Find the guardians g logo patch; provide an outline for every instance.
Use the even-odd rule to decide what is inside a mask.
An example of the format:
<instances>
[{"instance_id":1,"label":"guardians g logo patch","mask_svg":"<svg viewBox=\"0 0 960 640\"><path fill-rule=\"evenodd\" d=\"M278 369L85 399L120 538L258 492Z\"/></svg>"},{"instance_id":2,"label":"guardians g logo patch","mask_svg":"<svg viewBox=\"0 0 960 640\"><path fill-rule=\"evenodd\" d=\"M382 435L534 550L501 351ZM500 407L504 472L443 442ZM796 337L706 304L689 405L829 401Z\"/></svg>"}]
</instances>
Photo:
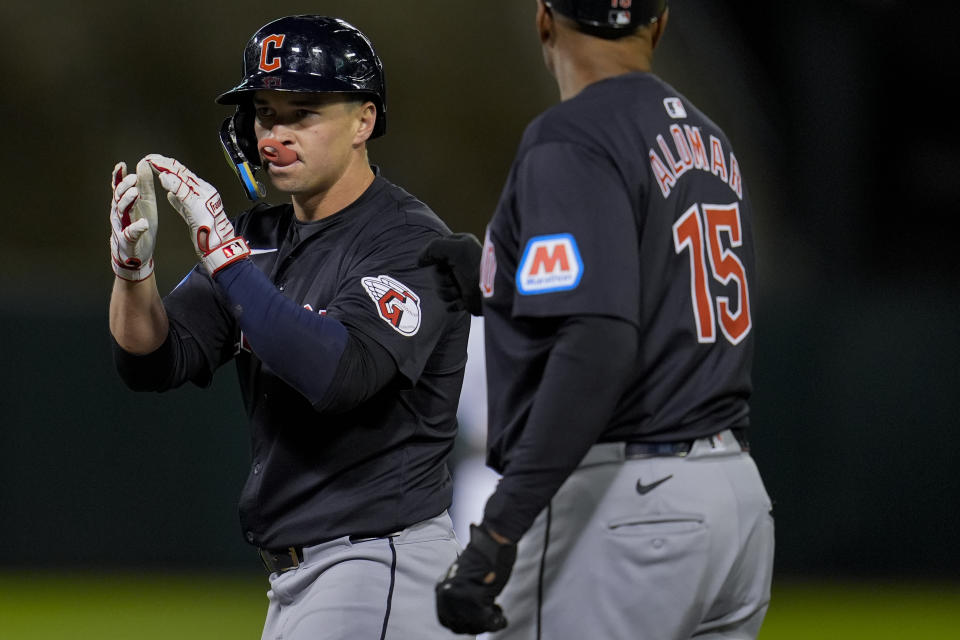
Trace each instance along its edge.
<instances>
[{"instance_id":1,"label":"guardians g logo patch","mask_svg":"<svg viewBox=\"0 0 960 640\"><path fill-rule=\"evenodd\" d=\"M420 298L402 283L386 275L380 275L376 277L363 277L361 282L370 297L376 305L378 313L382 319L392 326L399 334L406 336L413 336L418 332L421 320Z\"/></svg>"}]
</instances>

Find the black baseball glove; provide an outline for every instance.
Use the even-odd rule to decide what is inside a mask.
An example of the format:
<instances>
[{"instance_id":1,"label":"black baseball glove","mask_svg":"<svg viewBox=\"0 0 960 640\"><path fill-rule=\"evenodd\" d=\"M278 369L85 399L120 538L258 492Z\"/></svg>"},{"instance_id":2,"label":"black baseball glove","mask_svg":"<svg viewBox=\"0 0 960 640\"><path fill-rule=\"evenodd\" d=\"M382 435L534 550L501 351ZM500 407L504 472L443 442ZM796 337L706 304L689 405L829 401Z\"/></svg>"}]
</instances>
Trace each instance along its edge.
<instances>
[{"instance_id":1,"label":"black baseball glove","mask_svg":"<svg viewBox=\"0 0 960 640\"><path fill-rule=\"evenodd\" d=\"M500 606L493 601L503 589L510 575L517 553L517 545L512 543L502 544L493 539L483 526L470 525L470 541L457 561L452 564L445 577L436 587L437 610L439 622L456 633L475 634L503 629L508 625Z\"/></svg>"},{"instance_id":2,"label":"black baseball glove","mask_svg":"<svg viewBox=\"0 0 960 640\"><path fill-rule=\"evenodd\" d=\"M469 233L458 233L445 237L436 239L428 243L418 256L418 265L423 266L435 265L440 278L439 294L451 310L466 310L476 316L482 315L481 296L479 286L482 245L476 237Z\"/></svg>"}]
</instances>

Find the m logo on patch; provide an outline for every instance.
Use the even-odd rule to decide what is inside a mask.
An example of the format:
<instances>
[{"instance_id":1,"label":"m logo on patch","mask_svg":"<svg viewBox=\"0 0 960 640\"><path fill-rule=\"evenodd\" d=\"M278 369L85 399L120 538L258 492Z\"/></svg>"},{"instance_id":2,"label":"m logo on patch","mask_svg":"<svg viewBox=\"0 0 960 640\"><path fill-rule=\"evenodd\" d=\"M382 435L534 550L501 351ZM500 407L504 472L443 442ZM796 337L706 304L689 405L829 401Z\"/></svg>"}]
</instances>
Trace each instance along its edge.
<instances>
[{"instance_id":1,"label":"m logo on patch","mask_svg":"<svg viewBox=\"0 0 960 640\"><path fill-rule=\"evenodd\" d=\"M376 277L363 277L361 281L367 292L376 305L380 317L393 327L397 332L405 336L413 336L418 332L421 321L420 299L402 283L386 275L380 275Z\"/></svg>"},{"instance_id":2,"label":"m logo on patch","mask_svg":"<svg viewBox=\"0 0 960 640\"><path fill-rule=\"evenodd\" d=\"M529 239L517 269L516 283L518 292L525 295L546 293L573 289L577 287L582 276L583 264L574 237L570 234L558 234L546 236L537 236Z\"/></svg>"}]
</instances>

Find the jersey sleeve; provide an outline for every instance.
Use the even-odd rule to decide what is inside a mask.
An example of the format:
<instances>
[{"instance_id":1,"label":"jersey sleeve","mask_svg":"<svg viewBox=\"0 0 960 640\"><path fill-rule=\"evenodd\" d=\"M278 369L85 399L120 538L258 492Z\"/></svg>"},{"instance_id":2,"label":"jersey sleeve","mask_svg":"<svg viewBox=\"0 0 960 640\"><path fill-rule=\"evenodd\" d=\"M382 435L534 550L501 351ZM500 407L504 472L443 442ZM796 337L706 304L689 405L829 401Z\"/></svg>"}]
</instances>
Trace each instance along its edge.
<instances>
[{"instance_id":1,"label":"jersey sleeve","mask_svg":"<svg viewBox=\"0 0 960 640\"><path fill-rule=\"evenodd\" d=\"M612 316L638 325L640 291L637 225L628 193L619 172L609 158L574 143L555 142L538 144L530 149L516 167L514 204L519 222L519 242L513 308L513 317L546 317L588 314Z\"/></svg>"},{"instance_id":2,"label":"jersey sleeve","mask_svg":"<svg viewBox=\"0 0 960 640\"><path fill-rule=\"evenodd\" d=\"M392 356L401 374L412 384L418 380L438 342L450 315L439 296L431 268L417 266L417 255L425 244L439 235L439 230L417 226L406 226L392 229L380 234L367 252L348 268L335 298L327 308L327 313L342 322L351 333L358 332L375 341Z\"/></svg>"}]
</instances>

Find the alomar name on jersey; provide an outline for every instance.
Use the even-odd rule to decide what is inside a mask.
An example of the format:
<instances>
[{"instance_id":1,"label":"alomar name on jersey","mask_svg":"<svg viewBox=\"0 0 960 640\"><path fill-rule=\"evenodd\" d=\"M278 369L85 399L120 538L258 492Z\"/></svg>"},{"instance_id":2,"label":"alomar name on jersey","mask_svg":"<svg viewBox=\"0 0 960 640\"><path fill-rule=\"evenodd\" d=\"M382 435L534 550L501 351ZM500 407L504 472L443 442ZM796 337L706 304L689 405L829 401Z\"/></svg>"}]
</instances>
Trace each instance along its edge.
<instances>
[{"instance_id":1,"label":"alomar name on jersey","mask_svg":"<svg viewBox=\"0 0 960 640\"><path fill-rule=\"evenodd\" d=\"M689 171L693 169L709 172L725 182L741 201L743 196L742 176L738 162L732 150L728 153L724 150L722 141L713 135L709 135L709 153L699 126L672 124L668 136L657 134L657 148L650 148L649 157L651 168L664 198L668 198L680 178Z\"/></svg>"}]
</instances>

